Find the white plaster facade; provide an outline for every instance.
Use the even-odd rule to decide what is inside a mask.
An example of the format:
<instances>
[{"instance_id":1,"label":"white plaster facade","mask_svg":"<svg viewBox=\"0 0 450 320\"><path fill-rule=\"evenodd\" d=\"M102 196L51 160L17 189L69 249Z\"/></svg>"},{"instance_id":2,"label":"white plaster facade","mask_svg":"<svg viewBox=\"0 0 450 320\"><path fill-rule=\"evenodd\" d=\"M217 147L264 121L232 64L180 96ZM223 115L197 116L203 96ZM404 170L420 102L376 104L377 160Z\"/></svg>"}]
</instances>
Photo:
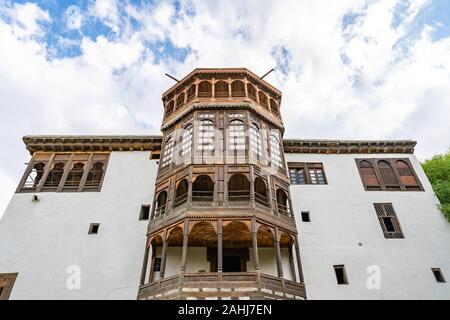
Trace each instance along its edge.
<instances>
[{"instance_id":1,"label":"white plaster facade","mask_svg":"<svg viewBox=\"0 0 450 320\"><path fill-rule=\"evenodd\" d=\"M0 223L0 273L19 272L10 299L136 299L143 258L146 232L148 221L139 221L140 208L142 204L152 204L153 192L157 169L157 161L149 160L150 152L112 152L109 161L101 192L47 193L37 193L39 202L32 202L32 193L16 193L12 198ZM81 270L81 290L67 290L66 282L70 275L66 271L70 265L78 265ZM89 223L100 223L99 232L95 235L88 234Z\"/></svg>"},{"instance_id":2,"label":"white plaster facade","mask_svg":"<svg viewBox=\"0 0 450 320\"><path fill-rule=\"evenodd\" d=\"M323 162L328 185L291 185L291 195L298 228L303 269L308 299L450 299L450 284L435 282L431 268L440 267L446 279L450 279L450 225L437 209L438 201L415 155L405 154L287 154L285 160L299 162ZM0 223L0 273L19 272L10 299L136 299L143 258L147 221L139 221L140 204L151 204L157 169L157 161L149 159L150 152L111 152L101 192L63 193L38 193L39 202L32 202L32 193L15 193ZM409 158L425 190L421 192L370 192L364 191L354 158L385 157ZM405 239L385 239L373 207L374 202L393 202ZM187 272L196 272L210 269L206 259L206 247L188 249ZM273 249L259 248L260 271L277 276ZM180 269L181 248L169 248L165 277L176 274ZM66 284L68 277L67 268L72 265L81 267L81 290L68 290ZM369 290L366 285L368 277L367 268L375 264L381 268L381 289ZM349 285L337 285L333 266L339 264L344 264ZM287 251L282 249L282 261L284 274L287 279L293 279ZM88 235L89 223L100 223L98 235ZM300 211L310 211L311 222L301 222ZM246 266L250 272L253 268L253 258L250 250L250 260Z\"/></svg>"},{"instance_id":3,"label":"white plaster facade","mask_svg":"<svg viewBox=\"0 0 450 320\"><path fill-rule=\"evenodd\" d=\"M291 193L299 234L302 263L308 299L450 299L450 283L436 283L431 268L440 267L445 278L450 280L450 225L437 208L438 202L416 156L409 154L287 154L285 160L295 162L322 162L328 183L327 185L291 185ZM409 158L425 190L414 192L401 192L365 191L355 162L355 158L390 158ZM405 239L385 239L372 203L393 203ZM379 290L368 290L367 283L369 276L366 269L372 265L378 265L381 271L381 286ZM333 265L344 265L349 285L337 285ZM301 211L309 211L311 222L301 222Z\"/></svg>"}]
</instances>

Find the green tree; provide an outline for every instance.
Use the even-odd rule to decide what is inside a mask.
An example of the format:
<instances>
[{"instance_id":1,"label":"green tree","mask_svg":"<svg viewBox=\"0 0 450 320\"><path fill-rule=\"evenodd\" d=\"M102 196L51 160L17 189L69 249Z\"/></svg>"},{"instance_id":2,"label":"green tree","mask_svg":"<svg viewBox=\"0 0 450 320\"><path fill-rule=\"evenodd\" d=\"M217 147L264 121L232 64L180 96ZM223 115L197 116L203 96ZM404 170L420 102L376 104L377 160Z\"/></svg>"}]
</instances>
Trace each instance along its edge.
<instances>
[{"instance_id":1,"label":"green tree","mask_svg":"<svg viewBox=\"0 0 450 320\"><path fill-rule=\"evenodd\" d=\"M434 156L433 158L425 161L422 166L431 183L434 190L441 204L441 211L450 223L450 149L446 154Z\"/></svg>"}]
</instances>

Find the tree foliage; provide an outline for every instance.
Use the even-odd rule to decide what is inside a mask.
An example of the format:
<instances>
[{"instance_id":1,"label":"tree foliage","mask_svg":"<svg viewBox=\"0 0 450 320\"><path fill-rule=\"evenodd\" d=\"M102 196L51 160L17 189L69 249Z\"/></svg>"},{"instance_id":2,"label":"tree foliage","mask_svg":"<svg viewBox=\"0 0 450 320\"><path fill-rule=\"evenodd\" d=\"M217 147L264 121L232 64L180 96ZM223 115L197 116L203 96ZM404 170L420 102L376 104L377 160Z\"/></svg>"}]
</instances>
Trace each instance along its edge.
<instances>
[{"instance_id":1,"label":"tree foliage","mask_svg":"<svg viewBox=\"0 0 450 320\"><path fill-rule=\"evenodd\" d=\"M436 194L441 204L441 211L450 222L450 149L446 154L434 156L433 158L425 161L422 166L431 183Z\"/></svg>"}]
</instances>

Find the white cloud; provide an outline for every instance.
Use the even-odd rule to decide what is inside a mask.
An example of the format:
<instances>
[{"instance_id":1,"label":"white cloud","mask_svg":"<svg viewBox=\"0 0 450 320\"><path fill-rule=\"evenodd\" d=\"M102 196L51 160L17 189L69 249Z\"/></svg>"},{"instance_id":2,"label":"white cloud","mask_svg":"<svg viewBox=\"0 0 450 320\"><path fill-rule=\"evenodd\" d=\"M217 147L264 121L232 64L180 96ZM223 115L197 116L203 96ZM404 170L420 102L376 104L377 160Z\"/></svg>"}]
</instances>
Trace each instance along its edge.
<instances>
[{"instance_id":1,"label":"white cloud","mask_svg":"<svg viewBox=\"0 0 450 320\"><path fill-rule=\"evenodd\" d=\"M80 29L83 21L83 14L81 13L81 9L77 6L75 5L71 5L65 10L66 27L71 30L75 30Z\"/></svg>"},{"instance_id":2,"label":"white cloud","mask_svg":"<svg viewBox=\"0 0 450 320\"><path fill-rule=\"evenodd\" d=\"M40 39L46 32L44 25L52 21L47 12L35 4L0 6L0 12L11 20L0 20L0 111L2 143L7 144L1 150L12 150L0 156L0 175L9 181L18 181L28 157L19 138L26 134L158 134L162 114L161 93L174 83L163 75L166 71L180 78L196 67L246 67L261 75L279 63L282 67L265 78L283 91L282 112L286 128L286 137L311 138L409 138L418 140L417 154L421 159L443 151L449 146L450 126L450 38L432 41L429 27L409 38L416 18L431 1L415 1L403 12L398 12L399 0L362 1L358 0L318 1L225 1L211 2L185 0L176 9L174 4L166 2L146 3L138 7L128 2L119 7L116 1L91 1L87 9L74 19L72 27L78 30L88 19L98 19L110 27L116 36L89 38L83 35L80 41L58 37L58 45L80 45L81 55L73 58L48 58L48 49ZM159 59L160 52L149 50L148 43L170 41L174 47L189 48L185 61L181 62L170 56ZM354 21L343 29L343 18L350 13L355 13ZM13 187L10 183L1 190L10 193ZM137 29L133 26L130 19L142 24Z\"/></svg>"}]
</instances>

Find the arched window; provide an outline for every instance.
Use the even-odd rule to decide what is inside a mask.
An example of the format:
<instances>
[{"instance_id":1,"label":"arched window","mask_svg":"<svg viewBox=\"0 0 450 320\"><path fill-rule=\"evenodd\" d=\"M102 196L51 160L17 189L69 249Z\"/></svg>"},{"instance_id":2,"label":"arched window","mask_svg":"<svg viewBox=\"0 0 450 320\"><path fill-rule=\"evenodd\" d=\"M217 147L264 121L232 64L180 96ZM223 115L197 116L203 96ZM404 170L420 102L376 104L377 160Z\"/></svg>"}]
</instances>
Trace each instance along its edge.
<instances>
[{"instance_id":1,"label":"arched window","mask_svg":"<svg viewBox=\"0 0 450 320\"><path fill-rule=\"evenodd\" d=\"M270 99L270 104L271 112L276 115L278 116L279 114L279 109L278 105L274 99Z\"/></svg>"},{"instance_id":2,"label":"arched window","mask_svg":"<svg viewBox=\"0 0 450 320\"><path fill-rule=\"evenodd\" d=\"M258 94L259 99L259 103L263 108L268 109L269 109L268 105L268 101L267 97L265 93L261 91L259 91Z\"/></svg>"},{"instance_id":3,"label":"arched window","mask_svg":"<svg viewBox=\"0 0 450 320\"><path fill-rule=\"evenodd\" d=\"M255 202L265 207L267 207L268 206L268 202L267 189L265 181L261 178L257 176L254 182Z\"/></svg>"},{"instance_id":4,"label":"arched window","mask_svg":"<svg viewBox=\"0 0 450 320\"><path fill-rule=\"evenodd\" d=\"M384 160L380 160L377 164L380 172L383 183L386 187L386 189L391 191L394 190L400 190L399 182L398 181L393 169L390 164L386 161Z\"/></svg>"},{"instance_id":5,"label":"arched window","mask_svg":"<svg viewBox=\"0 0 450 320\"><path fill-rule=\"evenodd\" d=\"M263 154L262 153L263 147L262 136L258 126L256 124L252 123L250 127L249 138L250 149L255 158L260 159L261 159Z\"/></svg>"},{"instance_id":6,"label":"arched window","mask_svg":"<svg viewBox=\"0 0 450 320\"><path fill-rule=\"evenodd\" d=\"M176 106L177 108L181 107L184 103L185 98L185 94L184 93L180 93L178 96L176 102L177 100Z\"/></svg>"},{"instance_id":7,"label":"arched window","mask_svg":"<svg viewBox=\"0 0 450 320\"><path fill-rule=\"evenodd\" d=\"M192 124L188 124L183 130L180 143L181 147L180 154L183 157L188 155L191 153L192 143L193 128Z\"/></svg>"},{"instance_id":8,"label":"arched window","mask_svg":"<svg viewBox=\"0 0 450 320\"><path fill-rule=\"evenodd\" d=\"M164 150L162 160L162 167L164 167L172 163L173 158L174 140L172 137L172 135L169 135L166 141L164 146Z\"/></svg>"},{"instance_id":9,"label":"arched window","mask_svg":"<svg viewBox=\"0 0 450 320\"><path fill-rule=\"evenodd\" d=\"M229 97L228 87L228 83L224 81L219 81L215 83L215 97L218 98Z\"/></svg>"},{"instance_id":10,"label":"arched window","mask_svg":"<svg viewBox=\"0 0 450 320\"><path fill-rule=\"evenodd\" d=\"M200 175L194 180L192 188L192 202L198 202L202 203L206 205L210 205L213 200L214 188L214 183L209 175Z\"/></svg>"},{"instance_id":11,"label":"arched window","mask_svg":"<svg viewBox=\"0 0 450 320\"><path fill-rule=\"evenodd\" d=\"M199 125L198 128L198 134L197 149L202 151L202 152L206 151L211 152L214 150L214 122L210 120L201 120Z\"/></svg>"},{"instance_id":12,"label":"arched window","mask_svg":"<svg viewBox=\"0 0 450 320\"><path fill-rule=\"evenodd\" d=\"M365 160L359 163L360 172L362 177L363 183L367 190L381 190L381 187L374 168L370 162Z\"/></svg>"},{"instance_id":13,"label":"arched window","mask_svg":"<svg viewBox=\"0 0 450 320\"><path fill-rule=\"evenodd\" d=\"M237 81L233 81L231 85L232 97L244 97L245 95L245 91L244 84L242 81L236 80Z\"/></svg>"},{"instance_id":14,"label":"arched window","mask_svg":"<svg viewBox=\"0 0 450 320\"><path fill-rule=\"evenodd\" d=\"M158 217L165 214L166 210L167 200L167 192L165 191L161 191L158 196L156 201L156 205L155 210L154 217Z\"/></svg>"},{"instance_id":15,"label":"arched window","mask_svg":"<svg viewBox=\"0 0 450 320\"><path fill-rule=\"evenodd\" d=\"M188 88L187 95L187 101L189 101L193 99L194 97L195 99L196 86L197 85L193 84Z\"/></svg>"},{"instance_id":16,"label":"arched window","mask_svg":"<svg viewBox=\"0 0 450 320\"><path fill-rule=\"evenodd\" d=\"M64 172L65 163L61 162L56 162L58 163L55 163L51 171L50 171L44 184L44 187L54 188L58 187Z\"/></svg>"},{"instance_id":17,"label":"arched window","mask_svg":"<svg viewBox=\"0 0 450 320\"><path fill-rule=\"evenodd\" d=\"M188 183L186 179L184 179L178 183L176 190L174 205L174 207L180 206L181 205L187 202L188 190Z\"/></svg>"},{"instance_id":18,"label":"arched window","mask_svg":"<svg viewBox=\"0 0 450 320\"><path fill-rule=\"evenodd\" d=\"M85 164L81 162L76 162L72 167L64 183L64 187L73 188L78 188L80 184L84 172L84 168Z\"/></svg>"},{"instance_id":19,"label":"arched window","mask_svg":"<svg viewBox=\"0 0 450 320\"><path fill-rule=\"evenodd\" d=\"M256 91L255 87L252 84L248 83L247 84L247 91L248 97L254 100L255 101L257 101L256 94L257 94Z\"/></svg>"},{"instance_id":20,"label":"arched window","mask_svg":"<svg viewBox=\"0 0 450 320\"><path fill-rule=\"evenodd\" d=\"M245 123L239 120L232 120L229 124L229 130L228 128L229 134L229 149L232 150L245 150Z\"/></svg>"},{"instance_id":21,"label":"arched window","mask_svg":"<svg viewBox=\"0 0 450 320\"><path fill-rule=\"evenodd\" d=\"M43 175L45 166L45 163L40 162L34 164L23 186L23 188L36 188L38 185Z\"/></svg>"},{"instance_id":22,"label":"arched window","mask_svg":"<svg viewBox=\"0 0 450 320\"><path fill-rule=\"evenodd\" d=\"M271 152L270 156L271 162L274 166L278 167L282 167L281 149L280 144L278 137L274 134L270 134L270 150Z\"/></svg>"},{"instance_id":23,"label":"arched window","mask_svg":"<svg viewBox=\"0 0 450 320\"><path fill-rule=\"evenodd\" d=\"M210 82L208 81L203 81L199 83L198 92L198 97L201 98L211 98L212 96L212 86Z\"/></svg>"},{"instance_id":24,"label":"arched window","mask_svg":"<svg viewBox=\"0 0 450 320\"><path fill-rule=\"evenodd\" d=\"M89 171L87 179L85 185L86 188L98 188L100 185L104 172L104 163L100 162L95 162L91 167Z\"/></svg>"},{"instance_id":25,"label":"arched window","mask_svg":"<svg viewBox=\"0 0 450 320\"><path fill-rule=\"evenodd\" d=\"M166 108L165 115L166 117L171 115L173 113L174 107L174 102L172 99L171 101L167 103Z\"/></svg>"},{"instance_id":26,"label":"arched window","mask_svg":"<svg viewBox=\"0 0 450 320\"><path fill-rule=\"evenodd\" d=\"M279 188L276 192L276 194L278 210L279 213L285 215L289 215L288 197L286 192L284 190L280 189Z\"/></svg>"},{"instance_id":27,"label":"arched window","mask_svg":"<svg viewBox=\"0 0 450 320\"><path fill-rule=\"evenodd\" d=\"M250 198L250 184L246 176L242 174L233 174L229 180L228 185L228 202L240 202L244 205L248 205Z\"/></svg>"},{"instance_id":28,"label":"arched window","mask_svg":"<svg viewBox=\"0 0 450 320\"><path fill-rule=\"evenodd\" d=\"M401 183L404 185L407 190L413 190L413 191L417 190L417 191L421 190L421 189L415 176L413 172L408 163L402 160L397 160L395 164L400 176Z\"/></svg>"}]
</instances>

